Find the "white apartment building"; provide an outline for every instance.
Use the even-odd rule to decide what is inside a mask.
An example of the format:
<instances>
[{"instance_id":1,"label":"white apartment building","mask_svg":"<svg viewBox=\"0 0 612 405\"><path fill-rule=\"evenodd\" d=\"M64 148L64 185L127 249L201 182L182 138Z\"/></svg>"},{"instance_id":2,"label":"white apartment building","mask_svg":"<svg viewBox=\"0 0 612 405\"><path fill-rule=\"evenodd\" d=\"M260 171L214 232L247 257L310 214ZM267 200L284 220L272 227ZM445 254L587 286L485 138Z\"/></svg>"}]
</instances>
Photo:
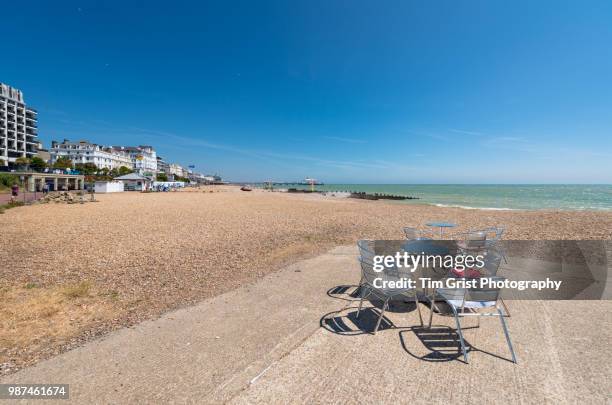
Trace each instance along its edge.
<instances>
[{"instance_id":1,"label":"white apartment building","mask_svg":"<svg viewBox=\"0 0 612 405\"><path fill-rule=\"evenodd\" d=\"M119 168L123 166L132 169L133 166L131 157L127 153L110 148L88 142L84 140L76 142L71 142L65 138L62 143L53 141L50 152L51 158L51 163L54 163L61 157L69 159L75 164L93 163L100 169L105 168L110 169Z\"/></svg>"},{"instance_id":2,"label":"white apartment building","mask_svg":"<svg viewBox=\"0 0 612 405\"><path fill-rule=\"evenodd\" d=\"M5 84L0 83L0 165L7 166L20 157L30 158L36 155L38 142L37 137L37 111L26 106L22 92Z\"/></svg>"},{"instance_id":3,"label":"white apartment building","mask_svg":"<svg viewBox=\"0 0 612 405\"><path fill-rule=\"evenodd\" d=\"M187 177L188 173L186 169L179 165L174 163L171 163L167 166L169 166L169 170L170 174L177 176L183 177Z\"/></svg>"},{"instance_id":4,"label":"white apartment building","mask_svg":"<svg viewBox=\"0 0 612 405\"><path fill-rule=\"evenodd\" d=\"M158 172L156 151L151 146L141 145L136 147L126 146L113 146L113 149L117 151L122 151L126 153L130 156L133 169L141 175L145 176L154 177Z\"/></svg>"},{"instance_id":5,"label":"white apartment building","mask_svg":"<svg viewBox=\"0 0 612 405\"><path fill-rule=\"evenodd\" d=\"M161 156L157 155L157 169L158 173L161 173L170 174L169 165Z\"/></svg>"}]
</instances>

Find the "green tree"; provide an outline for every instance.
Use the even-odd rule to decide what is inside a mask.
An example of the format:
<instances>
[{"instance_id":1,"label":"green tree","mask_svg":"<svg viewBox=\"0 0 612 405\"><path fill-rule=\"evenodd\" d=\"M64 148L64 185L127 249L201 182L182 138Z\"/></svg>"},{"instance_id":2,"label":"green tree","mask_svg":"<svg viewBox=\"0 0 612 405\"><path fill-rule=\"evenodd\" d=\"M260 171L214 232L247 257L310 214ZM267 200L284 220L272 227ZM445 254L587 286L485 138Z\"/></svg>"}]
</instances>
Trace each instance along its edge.
<instances>
[{"instance_id":1,"label":"green tree","mask_svg":"<svg viewBox=\"0 0 612 405\"><path fill-rule=\"evenodd\" d=\"M98 167L93 163L90 162L82 164L82 163L75 164L75 169L85 175L93 175L97 173L98 171Z\"/></svg>"},{"instance_id":2,"label":"green tree","mask_svg":"<svg viewBox=\"0 0 612 405\"><path fill-rule=\"evenodd\" d=\"M65 157L59 157L55 162L53 165L54 168L61 169L67 169L72 168L73 164L71 160Z\"/></svg>"},{"instance_id":3,"label":"green tree","mask_svg":"<svg viewBox=\"0 0 612 405\"><path fill-rule=\"evenodd\" d=\"M161 181L165 182L168 181L168 178L166 174L164 173L158 173L156 177L157 181Z\"/></svg>"},{"instance_id":4,"label":"green tree","mask_svg":"<svg viewBox=\"0 0 612 405\"><path fill-rule=\"evenodd\" d=\"M133 170L127 167L123 166L121 166L118 171L120 176L121 176L132 173L133 171Z\"/></svg>"},{"instance_id":5,"label":"green tree","mask_svg":"<svg viewBox=\"0 0 612 405\"><path fill-rule=\"evenodd\" d=\"M15 164L19 166L26 166L30 164L30 160L28 158L24 157L20 157L15 160Z\"/></svg>"},{"instance_id":6,"label":"green tree","mask_svg":"<svg viewBox=\"0 0 612 405\"><path fill-rule=\"evenodd\" d=\"M11 174L7 173L0 173L0 185L6 187L6 188L10 187L14 184L20 184L20 178L16 175Z\"/></svg>"},{"instance_id":7,"label":"green tree","mask_svg":"<svg viewBox=\"0 0 612 405\"><path fill-rule=\"evenodd\" d=\"M41 158L37 156L35 156L31 158L30 162L30 166L33 170L38 171L42 171L47 165L45 161Z\"/></svg>"}]
</instances>

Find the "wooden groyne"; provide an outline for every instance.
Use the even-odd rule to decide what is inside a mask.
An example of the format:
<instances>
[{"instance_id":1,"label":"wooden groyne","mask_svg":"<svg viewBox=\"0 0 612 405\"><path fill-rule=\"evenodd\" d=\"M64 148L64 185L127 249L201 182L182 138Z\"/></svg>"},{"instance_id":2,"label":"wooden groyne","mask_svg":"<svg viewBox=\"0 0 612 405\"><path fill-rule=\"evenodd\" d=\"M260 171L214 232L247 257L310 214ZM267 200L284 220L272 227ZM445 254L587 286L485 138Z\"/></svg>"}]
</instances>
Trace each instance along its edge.
<instances>
[{"instance_id":1,"label":"wooden groyne","mask_svg":"<svg viewBox=\"0 0 612 405\"><path fill-rule=\"evenodd\" d=\"M286 192L293 193L347 193L349 198L361 199L370 200L408 200L419 199L418 197L398 195L389 194L371 193L351 191L324 191L292 188L288 188Z\"/></svg>"},{"instance_id":2,"label":"wooden groyne","mask_svg":"<svg viewBox=\"0 0 612 405\"><path fill-rule=\"evenodd\" d=\"M418 197L387 194L382 194L376 193L370 194L363 192L350 192L350 198L362 199L371 200L382 200L380 199L389 200L407 200L418 199Z\"/></svg>"}]
</instances>

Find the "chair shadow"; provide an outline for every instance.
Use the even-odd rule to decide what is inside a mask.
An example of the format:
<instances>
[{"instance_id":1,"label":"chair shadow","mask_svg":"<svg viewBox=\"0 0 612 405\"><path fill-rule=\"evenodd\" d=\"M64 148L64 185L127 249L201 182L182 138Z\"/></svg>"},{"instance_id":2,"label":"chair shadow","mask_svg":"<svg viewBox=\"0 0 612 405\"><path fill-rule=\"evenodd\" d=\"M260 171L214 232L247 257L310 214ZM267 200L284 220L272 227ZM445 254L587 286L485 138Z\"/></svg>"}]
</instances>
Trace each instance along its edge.
<instances>
[{"instance_id":1,"label":"chair shadow","mask_svg":"<svg viewBox=\"0 0 612 405\"><path fill-rule=\"evenodd\" d=\"M320 320L320 326L330 332L336 334L346 336L352 336L364 334L373 334L380 315L382 305L382 301L378 300L365 300L359 316L357 317L358 307L347 307L337 311L330 312L322 316ZM406 313L417 310L413 301L395 301L390 303L385 313L397 313L401 312ZM398 328L387 316L383 315L378 332L388 329L394 329Z\"/></svg>"},{"instance_id":2,"label":"chair shadow","mask_svg":"<svg viewBox=\"0 0 612 405\"><path fill-rule=\"evenodd\" d=\"M361 287L357 285L339 285L329 289L326 294L332 298L352 302L359 301L361 298ZM414 307L414 303L413 298L405 297L402 298L398 297L396 299L390 302L390 307L386 310L389 312L406 312L406 305ZM382 302L379 297L371 296L364 300L364 308L368 305L372 305L378 308L382 307Z\"/></svg>"},{"instance_id":3,"label":"chair shadow","mask_svg":"<svg viewBox=\"0 0 612 405\"><path fill-rule=\"evenodd\" d=\"M357 308L350 307L339 311L334 311L324 315L320 320L320 327L332 333L343 336L353 336L373 333L380 314L380 309L372 307L363 307L357 318ZM383 315L378 331L395 328L393 322Z\"/></svg>"},{"instance_id":4,"label":"chair shadow","mask_svg":"<svg viewBox=\"0 0 612 405\"><path fill-rule=\"evenodd\" d=\"M352 301L359 300L361 296L361 290L360 286L354 285L341 285L330 288L327 292L327 295L332 298L337 299L348 301Z\"/></svg>"},{"instance_id":5,"label":"chair shadow","mask_svg":"<svg viewBox=\"0 0 612 405\"><path fill-rule=\"evenodd\" d=\"M422 361L435 362L441 362L457 360L463 362L463 355L458 334L454 329L447 326L440 326L432 325L431 328L417 326L406 329L399 332L400 342L403 349L411 356ZM410 350L407 344L404 335L407 333L414 333L423 345L429 351L426 355L420 356ZM464 339L467 351L470 352L472 348L468 341Z\"/></svg>"},{"instance_id":6,"label":"chair shadow","mask_svg":"<svg viewBox=\"0 0 612 405\"><path fill-rule=\"evenodd\" d=\"M458 332L454 328L444 325L432 325L430 329L424 326L417 326L406 329L399 332L400 342L404 350L413 357L420 360L432 362L439 362L457 360L463 363L467 364L463 358ZM430 352L423 356L419 356L410 351L403 335L410 332L414 333L421 342ZM511 359L503 357L494 353L474 347L466 338L464 333L463 337L467 353L477 352L483 353L493 357L513 363ZM463 331L471 329L478 328L478 326L473 326L469 327L462 327Z\"/></svg>"}]
</instances>

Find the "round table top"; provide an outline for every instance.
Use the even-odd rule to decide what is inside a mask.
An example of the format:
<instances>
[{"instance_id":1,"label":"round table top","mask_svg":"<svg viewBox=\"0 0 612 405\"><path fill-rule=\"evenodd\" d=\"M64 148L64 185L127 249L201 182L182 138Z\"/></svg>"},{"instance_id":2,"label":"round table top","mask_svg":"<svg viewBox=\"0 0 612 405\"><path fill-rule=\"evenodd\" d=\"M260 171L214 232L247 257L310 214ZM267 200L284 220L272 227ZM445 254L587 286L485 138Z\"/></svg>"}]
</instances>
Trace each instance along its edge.
<instances>
[{"instance_id":1,"label":"round table top","mask_svg":"<svg viewBox=\"0 0 612 405\"><path fill-rule=\"evenodd\" d=\"M425 224L428 226L437 227L455 227L456 225L456 224L448 222L430 222Z\"/></svg>"}]
</instances>

